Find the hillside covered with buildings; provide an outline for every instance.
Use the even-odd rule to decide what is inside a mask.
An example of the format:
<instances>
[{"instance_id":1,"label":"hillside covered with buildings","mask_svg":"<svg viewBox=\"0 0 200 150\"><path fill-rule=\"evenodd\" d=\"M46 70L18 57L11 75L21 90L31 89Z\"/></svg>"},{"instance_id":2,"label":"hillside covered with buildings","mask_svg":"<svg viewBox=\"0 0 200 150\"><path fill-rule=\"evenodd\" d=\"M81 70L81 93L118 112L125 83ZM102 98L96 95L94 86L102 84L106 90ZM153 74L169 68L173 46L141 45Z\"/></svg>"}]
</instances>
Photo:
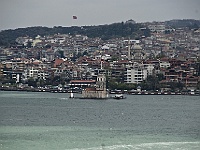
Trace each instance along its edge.
<instances>
[{"instance_id":1,"label":"hillside covered with buildings","mask_svg":"<svg viewBox=\"0 0 200 150\"><path fill-rule=\"evenodd\" d=\"M139 87L145 91L174 91L200 90L200 25L196 22L192 25L175 26L176 21L170 22L152 22L136 24L132 19L124 23L119 23L108 25L85 27L54 27L55 30L43 27L34 27L26 29L21 29L1 31L0 36L0 83L1 89L49 89L68 90L72 87L83 88L95 83L98 73L102 73L106 75L107 89L112 90L122 90L131 91L135 90Z\"/></svg>"}]
</instances>

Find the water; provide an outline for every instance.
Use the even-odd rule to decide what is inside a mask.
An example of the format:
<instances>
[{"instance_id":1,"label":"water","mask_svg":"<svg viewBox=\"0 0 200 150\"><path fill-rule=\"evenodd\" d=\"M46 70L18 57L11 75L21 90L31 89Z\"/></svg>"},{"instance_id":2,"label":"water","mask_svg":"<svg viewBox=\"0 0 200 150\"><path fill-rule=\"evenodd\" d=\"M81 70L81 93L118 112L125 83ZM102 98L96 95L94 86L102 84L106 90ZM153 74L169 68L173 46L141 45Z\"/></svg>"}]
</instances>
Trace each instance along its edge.
<instances>
[{"instance_id":1,"label":"water","mask_svg":"<svg viewBox=\"0 0 200 150\"><path fill-rule=\"evenodd\" d=\"M127 99L119 100L96 100L74 99L68 99L69 93L46 93L10 92L0 91L0 150L88 150L200 150L200 100L198 96L150 95L127 95Z\"/></svg>"}]
</instances>

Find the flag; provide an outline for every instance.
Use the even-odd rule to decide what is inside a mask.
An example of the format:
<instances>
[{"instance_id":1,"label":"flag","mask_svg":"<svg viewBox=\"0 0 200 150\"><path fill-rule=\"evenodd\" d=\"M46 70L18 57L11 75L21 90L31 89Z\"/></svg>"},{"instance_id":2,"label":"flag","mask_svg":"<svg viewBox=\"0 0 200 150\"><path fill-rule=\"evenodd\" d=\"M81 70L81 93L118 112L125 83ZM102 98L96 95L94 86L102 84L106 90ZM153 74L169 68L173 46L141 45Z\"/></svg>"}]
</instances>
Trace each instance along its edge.
<instances>
[{"instance_id":1,"label":"flag","mask_svg":"<svg viewBox=\"0 0 200 150\"><path fill-rule=\"evenodd\" d=\"M77 19L77 16L73 16L73 19Z\"/></svg>"}]
</instances>

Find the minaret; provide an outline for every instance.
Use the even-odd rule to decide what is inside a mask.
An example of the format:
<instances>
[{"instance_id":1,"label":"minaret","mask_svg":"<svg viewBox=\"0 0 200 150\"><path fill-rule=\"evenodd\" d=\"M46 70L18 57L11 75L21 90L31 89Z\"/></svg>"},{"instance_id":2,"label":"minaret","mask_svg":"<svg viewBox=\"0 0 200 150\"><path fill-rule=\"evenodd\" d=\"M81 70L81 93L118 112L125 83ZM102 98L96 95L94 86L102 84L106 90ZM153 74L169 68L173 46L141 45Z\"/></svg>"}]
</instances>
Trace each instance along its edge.
<instances>
[{"instance_id":1,"label":"minaret","mask_svg":"<svg viewBox=\"0 0 200 150\"><path fill-rule=\"evenodd\" d=\"M129 37L128 44L128 60L131 60L131 55L130 50L131 46L130 42L130 38Z\"/></svg>"},{"instance_id":2,"label":"minaret","mask_svg":"<svg viewBox=\"0 0 200 150\"><path fill-rule=\"evenodd\" d=\"M101 70L103 70L103 64L101 59Z\"/></svg>"},{"instance_id":3,"label":"minaret","mask_svg":"<svg viewBox=\"0 0 200 150\"><path fill-rule=\"evenodd\" d=\"M78 45L76 49L76 53L78 56L79 51L78 50Z\"/></svg>"}]
</instances>

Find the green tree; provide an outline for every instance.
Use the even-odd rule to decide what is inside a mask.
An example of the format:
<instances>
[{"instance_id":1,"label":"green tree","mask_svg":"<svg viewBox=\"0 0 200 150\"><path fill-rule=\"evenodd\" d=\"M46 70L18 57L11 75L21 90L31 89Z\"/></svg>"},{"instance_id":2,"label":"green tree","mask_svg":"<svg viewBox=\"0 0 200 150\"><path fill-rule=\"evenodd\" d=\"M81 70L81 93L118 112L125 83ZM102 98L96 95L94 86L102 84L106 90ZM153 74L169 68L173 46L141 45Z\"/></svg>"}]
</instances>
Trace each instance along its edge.
<instances>
[{"instance_id":1,"label":"green tree","mask_svg":"<svg viewBox=\"0 0 200 150\"><path fill-rule=\"evenodd\" d=\"M198 90L200 90L200 82L198 82L197 87Z\"/></svg>"},{"instance_id":2,"label":"green tree","mask_svg":"<svg viewBox=\"0 0 200 150\"><path fill-rule=\"evenodd\" d=\"M29 86L37 87L37 81L33 78L29 78L28 81L27 81Z\"/></svg>"},{"instance_id":3,"label":"green tree","mask_svg":"<svg viewBox=\"0 0 200 150\"><path fill-rule=\"evenodd\" d=\"M84 51L82 55L84 56L88 56L88 52L86 51Z\"/></svg>"},{"instance_id":4,"label":"green tree","mask_svg":"<svg viewBox=\"0 0 200 150\"><path fill-rule=\"evenodd\" d=\"M140 84L138 85L140 85L142 89L147 90L153 90L153 91L161 89L160 88L159 80L160 81L165 77L161 74L157 74L156 76L153 75L149 75L145 81L144 81Z\"/></svg>"},{"instance_id":5,"label":"green tree","mask_svg":"<svg viewBox=\"0 0 200 150\"><path fill-rule=\"evenodd\" d=\"M181 90L183 89L184 85L183 83L179 82L170 82L169 84L168 82L169 88L171 88L172 91Z\"/></svg>"},{"instance_id":6,"label":"green tree","mask_svg":"<svg viewBox=\"0 0 200 150\"><path fill-rule=\"evenodd\" d=\"M80 27L76 26L70 27L62 27L60 26L51 28L45 27L36 27L20 28L13 30L5 30L0 32L0 46L4 45L4 46L12 44L16 43L15 42L16 38L26 36L30 36L28 37L34 38L38 35L45 36L59 34L57 33L64 34L68 34L70 33L71 35L80 34L85 35L92 38L97 37L99 37L106 40L112 38L124 37L128 37L130 36L134 38L143 36L143 35L148 36L151 34L148 30L142 32L142 31L139 29L145 27L141 24L128 24L121 22L123 23L114 23L109 25L89 26L84 26Z\"/></svg>"},{"instance_id":7,"label":"green tree","mask_svg":"<svg viewBox=\"0 0 200 150\"><path fill-rule=\"evenodd\" d=\"M32 46L32 42L30 41L29 40L26 47L29 48L33 47Z\"/></svg>"},{"instance_id":8,"label":"green tree","mask_svg":"<svg viewBox=\"0 0 200 150\"><path fill-rule=\"evenodd\" d=\"M115 80L112 79L108 81L108 88L111 90L119 89L120 90L131 90L136 88L136 85L132 83L120 83L115 81Z\"/></svg>"}]
</instances>

